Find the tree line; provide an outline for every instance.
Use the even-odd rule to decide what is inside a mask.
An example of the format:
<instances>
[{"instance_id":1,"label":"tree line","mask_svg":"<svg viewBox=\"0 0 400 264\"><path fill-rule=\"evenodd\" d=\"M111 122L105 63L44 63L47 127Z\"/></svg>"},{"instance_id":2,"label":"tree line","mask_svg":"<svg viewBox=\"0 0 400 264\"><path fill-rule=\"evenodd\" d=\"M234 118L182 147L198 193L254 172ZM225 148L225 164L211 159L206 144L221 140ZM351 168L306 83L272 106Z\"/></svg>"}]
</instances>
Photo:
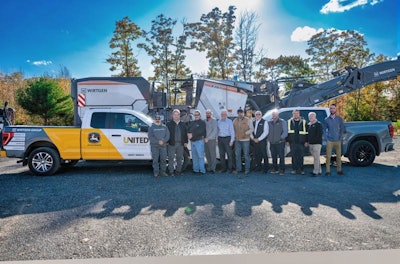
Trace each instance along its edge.
<instances>
[{"instance_id":1,"label":"tree line","mask_svg":"<svg viewBox=\"0 0 400 264\"><path fill-rule=\"evenodd\" d=\"M240 14L236 25L236 6L231 6L225 12L216 7L206 14L202 14L198 22L180 21L181 27L177 27L178 20L161 14L151 21L150 29L142 29L127 16L116 22L115 29L109 43L112 52L105 61L109 64L113 76L140 76L141 72L137 58L137 50L144 50L150 58L154 71L149 80L160 81L166 85L174 78L186 78L192 74L197 74L207 78L236 79L249 82L267 80L275 80L282 77L290 77L313 76L310 82L319 83L332 78L332 72L349 66L361 68L371 64L390 59L381 54L377 55L371 52L362 34L353 30L344 30L328 29L313 35L307 43L306 53L309 57L305 59L295 55L269 58L263 48L256 50L260 25L256 12L244 12ZM0 73L0 100L9 101L22 113L17 115L17 123L50 124L72 124L72 103L69 97L70 81L64 78L69 72L65 66L59 77L43 76L26 80L20 72L6 75ZM376 83L333 100L346 120L370 120L385 119L394 121L399 118L400 108L400 87L398 80ZM187 50L192 50L205 53L208 63L207 73L193 73L185 63ZM285 89L291 89L287 83Z\"/></svg>"}]
</instances>

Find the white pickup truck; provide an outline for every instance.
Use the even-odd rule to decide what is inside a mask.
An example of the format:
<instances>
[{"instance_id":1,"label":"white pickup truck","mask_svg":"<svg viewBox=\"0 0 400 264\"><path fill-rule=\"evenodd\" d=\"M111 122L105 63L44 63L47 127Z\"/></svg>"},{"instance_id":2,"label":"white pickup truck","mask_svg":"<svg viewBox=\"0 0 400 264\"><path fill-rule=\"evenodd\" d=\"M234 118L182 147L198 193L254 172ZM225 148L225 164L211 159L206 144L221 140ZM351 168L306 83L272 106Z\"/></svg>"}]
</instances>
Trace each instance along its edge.
<instances>
[{"instance_id":1,"label":"white pickup truck","mask_svg":"<svg viewBox=\"0 0 400 264\"><path fill-rule=\"evenodd\" d=\"M354 122L344 122L345 130L344 137L342 143L342 152L344 156L349 158L350 163L355 166L368 166L374 162L376 156L379 156L382 152L386 152L394 150L393 135L394 137L394 127L390 121L358 121ZM324 119L330 114L328 108L316 107L291 107L278 109L279 117L287 121L292 117L292 113L294 109L300 110L300 115L308 121L308 112L315 112L318 120L322 123L324 123ZM266 120L271 120L273 110L270 110L262 117ZM324 155L326 151L326 142L324 139L321 155Z\"/></svg>"},{"instance_id":2,"label":"white pickup truck","mask_svg":"<svg viewBox=\"0 0 400 264\"><path fill-rule=\"evenodd\" d=\"M2 156L21 158L24 165L28 165L31 172L37 175L50 175L56 173L61 166L67 166L75 163L79 160L151 160L151 154L149 141L147 132L149 127L153 121L149 116L137 111L125 109L88 109L82 119L82 123L80 127L76 126L71 127L63 126L9 126L5 127L2 135L3 147Z\"/></svg>"}]
</instances>

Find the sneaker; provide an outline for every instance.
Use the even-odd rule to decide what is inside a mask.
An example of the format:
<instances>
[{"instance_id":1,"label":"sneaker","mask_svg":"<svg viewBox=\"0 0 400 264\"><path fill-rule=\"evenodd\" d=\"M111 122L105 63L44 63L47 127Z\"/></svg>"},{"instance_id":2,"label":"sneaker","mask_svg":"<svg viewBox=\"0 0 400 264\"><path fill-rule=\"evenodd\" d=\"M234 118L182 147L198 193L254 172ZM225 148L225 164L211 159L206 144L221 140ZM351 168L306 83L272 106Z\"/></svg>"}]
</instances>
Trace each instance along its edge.
<instances>
[{"instance_id":1,"label":"sneaker","mask_svg":"<svg viewBox=\"0 0 400 264\"><path fill-rule=\"evenodd\" d=\"M279 173L282 177L285 173L284 171L280 171Z\"/></svg>"},{"instance_id":2,"label":"sneaker","mask_svg":"<svg viewBox=\"0 0 400 264\"><path fill-rule=\"evenodd\" d=\"M159 177L159 174L158 173L154 173L154 177L157 177L155 178Z\"/></svg>"},{"instance_id":3,"label":"sneaker","mask_svg":"<svg viewBox=\"0 0 400 264\"><path fill-rule=\"evenodd\" d=\"M245 172L246 177L250 177L249 176L250 171L245 171Z\"/></svg>"},{"instance_id":4,"label":"sneaker","mask_svg":"<svg viewBox=\"0 0 400 264\"><path fill-rule=\"evenodd\" d=\"M300 172L301 175L305 175L305 172L303 171Z\"/></svg>"},{"instance_id":5,"label":"sneaker","mask_svg":"<svg viewBox=\"0 0 400 264\"><path fill-rule=\"evenodd\" d=\"M163 171L160 175L164 177L168 176L168 174L164 172Z\"/></svg>"},{"instance_id":6,"label":"sneaker","mask_svg":"<svg viewBox=\"0 0 400 264\"><path fill-rule=\"evenodd\" d=\"M179 176L183 175L183 172L179 171L178 171L175 172L176 175L181 175Z\"/></svg>"},{"instance_id":7,"label":"sneaker","mask_svg":"<svg viewBox=\"0 0 400 264\"><path fill-rule=\"evenodd\" d=\"M293 170L292 169L291 174L296 174L296 172L297 171Z\"/></svg>"},{"instance_id":8,"label":"sneaker","mask_svg":"<svg viewBox=\"0 0 400 264\"><path fill-rule=\"evenodd\" d=\"M238 171L234 170L233 172L232 170L232 174L238 174Z\"/></svg>"},{"instance_id":9,"label":"sneaker","mask_svg":"<svg viewBox=\"0 0 400 264\"><path fill-rule=\"evenodd\" d=\"M310 173L312 177L316 177L317 175L318 174L312 172Z\"/></svg>"},{"instance_id":10,"label":"sneaker","mask_svg":"<svg viewBox=\"0 0 400 264\"><path fill-rule=\"evenodd\" d=\"M344 173L342 171L338 171L337 174L340 175L344 175Z\"/></svg>"},{"instance_id":11,"label":"sneaker","mask_svg":"<svg viewBox=\"0 0 400 264\"><path fill-rule=\"evenodd\" d=\"M277 174L279 172L277 170L273 169L271 171L272 174Z\"/></svg>"},{"instance_id":12,"label":"sneaker","mask_svg":"<svg viewBox=\"0 0 400 264\"><path fill-rule=\"evenodd\" d=\"M325 175L326 176L330 176L330 172L326 172Z\"/></svg>"}]
</instances>

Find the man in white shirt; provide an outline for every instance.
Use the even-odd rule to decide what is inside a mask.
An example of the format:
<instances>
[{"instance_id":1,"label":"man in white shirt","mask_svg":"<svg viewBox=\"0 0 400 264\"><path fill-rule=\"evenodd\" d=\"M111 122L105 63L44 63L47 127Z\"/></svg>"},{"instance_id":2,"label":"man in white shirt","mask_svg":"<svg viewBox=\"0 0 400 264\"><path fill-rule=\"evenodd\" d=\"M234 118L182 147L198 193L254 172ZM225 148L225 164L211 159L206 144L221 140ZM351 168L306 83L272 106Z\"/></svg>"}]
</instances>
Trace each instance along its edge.
<instances>
[{"instance_id":1,"label":"man in white shirt","mask_svg":"<svg viewBox=\"0 0 400 264\"><path fill-rule=\"evenodd\" d=\"M255 171L262 171L266 173L268 172L269 168L268 158L266 146L267 138L269 131L268 123L263 119L261 111L255 111L255 120L253 123L254 127L254 131L251 135L251 139L253 140L254 144L254 155L256 166ZM264 162L264 166L262 166L262 161Z\"/></svg>"}]
</instances>

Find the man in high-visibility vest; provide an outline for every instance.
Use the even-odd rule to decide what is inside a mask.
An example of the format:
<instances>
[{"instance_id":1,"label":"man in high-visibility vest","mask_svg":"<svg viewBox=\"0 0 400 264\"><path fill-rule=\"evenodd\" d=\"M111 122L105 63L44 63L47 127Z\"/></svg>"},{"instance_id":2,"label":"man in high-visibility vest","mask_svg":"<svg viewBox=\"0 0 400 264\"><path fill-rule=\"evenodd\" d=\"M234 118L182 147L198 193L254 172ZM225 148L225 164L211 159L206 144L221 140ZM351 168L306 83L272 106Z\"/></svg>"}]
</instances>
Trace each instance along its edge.
<instances>
[{"instance_id":1,"label":"man in high-visibility vest","mask_svg":"<svg viewBox=\"0 0 400 264\"><path fill-rule=\"evenodd\" d=\"M296 109L292 111L293 117L288 120L288 136L286 140L287 144L291 147L290 148L292 159L292 169L291 174L300 174L305 175L304 168L304 148L308 146L308 134L307 130L308 128L306 120L300 116L300 111Z\"/></svg>"}]
</instances>

